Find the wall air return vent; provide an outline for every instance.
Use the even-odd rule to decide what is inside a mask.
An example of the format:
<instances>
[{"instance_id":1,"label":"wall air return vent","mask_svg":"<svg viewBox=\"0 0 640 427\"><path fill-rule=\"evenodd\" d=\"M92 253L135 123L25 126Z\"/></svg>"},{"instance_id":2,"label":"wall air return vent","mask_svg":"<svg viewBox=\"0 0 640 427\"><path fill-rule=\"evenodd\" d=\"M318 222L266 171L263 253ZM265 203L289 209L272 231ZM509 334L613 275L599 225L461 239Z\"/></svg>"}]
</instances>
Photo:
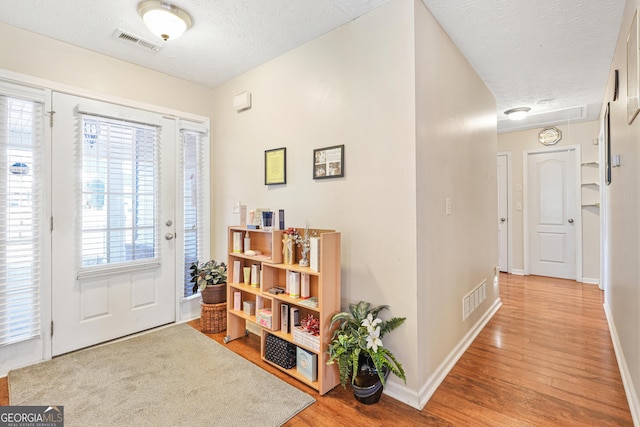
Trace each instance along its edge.
<instances>
[{"instance_id":1,"label":"wall air return vent","mask_svg":"<svg viewBox=\"0 0 640 427\"><path fill-rule=\"evenodd\" d=\"M122 41L139 46L140 47L154 52L158 52L162 49L161 45L143 39L121 29L117 29L114 33L114 37Z\"/></svg>"}]
</instances>

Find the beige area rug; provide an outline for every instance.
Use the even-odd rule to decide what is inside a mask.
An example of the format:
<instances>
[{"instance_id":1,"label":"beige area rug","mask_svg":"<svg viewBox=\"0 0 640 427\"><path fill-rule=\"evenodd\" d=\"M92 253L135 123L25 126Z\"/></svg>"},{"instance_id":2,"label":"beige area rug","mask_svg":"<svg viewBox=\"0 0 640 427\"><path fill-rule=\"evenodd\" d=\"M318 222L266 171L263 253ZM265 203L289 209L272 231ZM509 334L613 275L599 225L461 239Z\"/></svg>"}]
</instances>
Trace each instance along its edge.
<instances>
[{"instance_id":1,"label":"beige area rug","mask_svg":"<svg viewBox=\"0 0 640 427\"><path fill-rule=\"evenodd\" d=\"M43 363L10 372L8 378L11 405L64 406L65 426L279 426L315 401L312 397L281 380L241 357L187 325L177 325L132 338L68 354Z\"/></svg>"}]
</instances>

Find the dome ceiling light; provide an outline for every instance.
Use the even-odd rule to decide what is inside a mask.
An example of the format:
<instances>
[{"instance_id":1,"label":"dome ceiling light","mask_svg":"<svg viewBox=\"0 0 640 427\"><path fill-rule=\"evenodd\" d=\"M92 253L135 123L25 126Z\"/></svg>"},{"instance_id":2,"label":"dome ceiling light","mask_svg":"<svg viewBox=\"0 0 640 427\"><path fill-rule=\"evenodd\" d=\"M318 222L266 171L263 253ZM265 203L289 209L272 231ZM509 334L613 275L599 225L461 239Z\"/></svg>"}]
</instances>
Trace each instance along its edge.
<instances>
[{"instance_id":1,"label":"dome ceiling light","mask_svg":"<svg viewBox=\"0 0 640 427\"><path fill-rule=\"evenodd\" d=\"M517 107L519 108L515 108L504 111L504 114L507 115L510 120L520 120L524 119L527 115L531 108L527 107Z\"/></svg>"},{"instance_id":2,"label":"dome ceiling light","mask_svg":"<svg viewBox=\"0 0 640 427\"><path fill-rule=\"evenodd\" d=\"M138 6L138 12L148 29L154 34L166 41L176 39L192 26L192 18L186 11L174 5L164 1L156 0L148 0L141 2Z\"/></svg>"}]
</instances>

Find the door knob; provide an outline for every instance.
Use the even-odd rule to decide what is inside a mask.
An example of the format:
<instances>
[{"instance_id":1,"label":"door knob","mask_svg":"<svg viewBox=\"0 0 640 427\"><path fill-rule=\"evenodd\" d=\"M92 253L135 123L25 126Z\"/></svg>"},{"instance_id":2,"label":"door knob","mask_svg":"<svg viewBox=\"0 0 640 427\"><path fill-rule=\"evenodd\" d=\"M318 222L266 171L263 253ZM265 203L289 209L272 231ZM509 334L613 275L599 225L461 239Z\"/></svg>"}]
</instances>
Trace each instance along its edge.
<instances>
[{"instance_id":1,"label":"door knob","mask_svg":"<svg viewBox=\"0 0 640 427\"><path fill-rule=\"evenodd\" d=\"M573 218L569 218L568 221L571 225L574 221Z\"/></svg>"},{"instance_id":2,"label":"door knob","mask_svg":"<svg viewBox=\"0 0 640 427\"><path fill-rule=\"evenodd\" d=\"M505 222L506 220L507 219L503 217L499 220L502 222Z\"/></svg>"},{"instance_id":3,"label":"door knob","mask_svg":"<svg viewBox=\"0 0 640 427\"><path fill-rule=\"evenodd\" d=\"M168 240L172 240L174 238L174 234L172 233L166 233L165 235L165 239Z\"/></svg>"}]
</instances>

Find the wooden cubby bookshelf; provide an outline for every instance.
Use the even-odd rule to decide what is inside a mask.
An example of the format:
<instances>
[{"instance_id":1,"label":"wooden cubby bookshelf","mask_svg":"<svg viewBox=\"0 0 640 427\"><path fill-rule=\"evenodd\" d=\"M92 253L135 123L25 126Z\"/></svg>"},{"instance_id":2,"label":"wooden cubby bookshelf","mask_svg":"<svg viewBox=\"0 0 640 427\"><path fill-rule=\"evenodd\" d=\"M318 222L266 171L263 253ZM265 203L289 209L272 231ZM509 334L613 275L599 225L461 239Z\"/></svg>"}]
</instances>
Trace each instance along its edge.
<instances>
[{"instance_id":1,"label":"wooden cubby bookshelf","mask_svg":"<svg viewBox=\"0 0 640 427\"><path fill-rule=\"evenodd\" d=\"M282 230L265 231L238 227L229 227L228 238L228 262L227 333L225 343L248 334L246 322L254 323L261 331L261 359L324 394L339 384L339 373L336 365L327 365L328 356L326 352L333 331L329 328L331 316L340 311L341 282L340 277L340 256L341 234L332 230L313 230L320 239L319 262L319 271L315 271L308 267L303 267L296 263L291 265L282 263ZM265 341L268 334L275 335L304 349L317 355L317 378L314 382L299 373L296 368L285 369L265 359ZM301 319L311 314L320 320L319 349L314 349L302 343L295 342L292 331L283 332L280 328L281 322L280 316L282 303L299 309ZM287 271L301 272L309 275L310 295L318 300L317 308L305 305L305 299L293 298L286 294L272 294L268 292L272 287L279 286L285 289ZM254 301L257 308L271 308L272 316L272 327L268 328L257 323L256 315L246 315L243 308L244 301ZM233 251L233 242L234 232L242 232L244 237L247 233L251 239L251 249L261 251L263 255L251 256ZM237 260L241 269L258 263L260 267L260 283L258 287L245 284L242 272L235 274ZM240 310L234 310L234 292L240 292L242 299ZM233 280L234 276L239 280L239 284ZM298 228L298 232L302 233L303 229Z\"/></svg>"}]
</instances>

